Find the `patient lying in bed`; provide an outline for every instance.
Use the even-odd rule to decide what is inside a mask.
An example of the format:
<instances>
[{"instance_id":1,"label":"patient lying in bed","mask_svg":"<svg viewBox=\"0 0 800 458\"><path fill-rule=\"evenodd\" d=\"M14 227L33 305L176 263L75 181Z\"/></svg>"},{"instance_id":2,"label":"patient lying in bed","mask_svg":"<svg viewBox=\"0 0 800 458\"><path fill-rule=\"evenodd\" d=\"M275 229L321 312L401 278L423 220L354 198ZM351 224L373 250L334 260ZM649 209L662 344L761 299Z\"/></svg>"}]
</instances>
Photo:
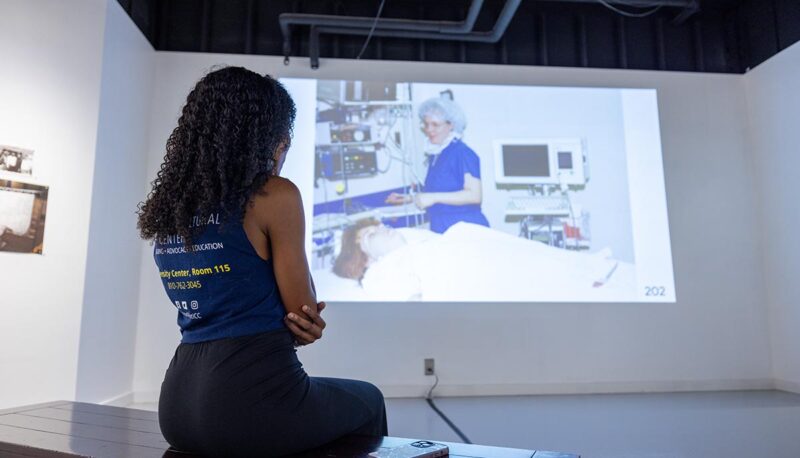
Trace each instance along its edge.
<instances>
[{"instance_id":1,"label":"patient lying in bed","mask_svg":"<svg viewBox=\"0 0 800 458\"><path fill-rule=\"evenodd\" d=\"M384 226L373 220L362 220L343 233L341 251L335 262L333 272L340 277L359 280L367 297L377 300L390 301L422 300L427 301L472 301L487 302L554 301L590 299L599 296L598 291L616 272L620 263L610 257L610 249L592 254L563 250L470 223L458 223L440 235L423 229L394 229Z\"/></svg>"}]
</instances>

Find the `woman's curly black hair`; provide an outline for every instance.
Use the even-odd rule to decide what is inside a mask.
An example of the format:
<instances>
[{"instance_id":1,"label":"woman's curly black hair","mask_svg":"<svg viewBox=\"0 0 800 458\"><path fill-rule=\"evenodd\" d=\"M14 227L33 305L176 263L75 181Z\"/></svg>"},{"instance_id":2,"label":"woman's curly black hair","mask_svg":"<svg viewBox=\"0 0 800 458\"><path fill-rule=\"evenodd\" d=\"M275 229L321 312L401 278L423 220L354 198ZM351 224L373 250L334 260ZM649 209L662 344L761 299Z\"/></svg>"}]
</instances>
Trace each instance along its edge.
<instances>
[{"instance_id":1,"label":"woman's curly black hair","mask_svg":"<svg viewBox=\"0 0 800 458\"><path fill-rule=\"evenodd\" d=\"M193 216L220 212L226 220L232 217L241 219L250 199L260 191L276 167L278 153L289 145L296 111L293 100L281 84L269 76L263 76L241 67L226 67L209 73L199 81L188 96L177 125L167 141L164 160L145 202L139 204L138 227L142 238L159 240L170 235L183 236L187 247L199 228L190 228Z\"/></svg>"}]
</instances>

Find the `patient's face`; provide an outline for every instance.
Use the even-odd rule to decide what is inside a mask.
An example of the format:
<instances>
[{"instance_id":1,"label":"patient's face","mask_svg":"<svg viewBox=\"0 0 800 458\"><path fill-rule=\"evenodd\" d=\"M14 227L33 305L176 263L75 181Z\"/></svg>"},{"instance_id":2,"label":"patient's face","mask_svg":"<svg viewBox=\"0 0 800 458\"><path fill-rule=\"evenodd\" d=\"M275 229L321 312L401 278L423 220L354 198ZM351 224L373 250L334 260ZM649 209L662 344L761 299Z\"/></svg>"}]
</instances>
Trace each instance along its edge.
<instances>
[{"instance_id":1,"label":"patient's face","mask_svg":"<svg viewBox=\"0 0 800 458\"><path fill-rule=\"evenodd\" d=\"M356 240L362 250L370 259L370 261L375 261L388 253L397 249L403 246L407 243L401 233L389 227L382 225L367 226L357 232Z\"/></svg>"}]
</instances>

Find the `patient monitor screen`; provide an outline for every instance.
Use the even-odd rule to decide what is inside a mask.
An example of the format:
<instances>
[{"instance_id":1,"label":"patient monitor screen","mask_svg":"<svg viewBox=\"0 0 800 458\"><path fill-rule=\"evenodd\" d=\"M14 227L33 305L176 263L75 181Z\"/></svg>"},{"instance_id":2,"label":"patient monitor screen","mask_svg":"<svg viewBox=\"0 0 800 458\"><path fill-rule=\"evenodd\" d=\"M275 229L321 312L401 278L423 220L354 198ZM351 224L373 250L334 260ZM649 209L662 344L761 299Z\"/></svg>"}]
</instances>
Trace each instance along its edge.
<instances>
[{"instance_id":1,"label":"patient monitor screen","mask_svg":"<svg viewBox=\"0 0 800 458\"><path fill-rule=\"evenodd\" d=\"M523 176L537 177L550 176L549 162L547 145L502 145L503 165L503 173L507 176Z\"/></svg>"},{"instance_id":2,"label":"patient monitor screen","mask_svg":"<svg viewBox=\"0 0 800 458\"><path fill-rule=\"evenodd\" d=\"M295 99L297 112L293 139L281 174L297 183L305 204L307 256L319 299L329 301L354 302L675 302L675 295L663 173L656 90L650 89L582 88L384 81L287 79L281 80Z\"/></svg>"}]
</instances>

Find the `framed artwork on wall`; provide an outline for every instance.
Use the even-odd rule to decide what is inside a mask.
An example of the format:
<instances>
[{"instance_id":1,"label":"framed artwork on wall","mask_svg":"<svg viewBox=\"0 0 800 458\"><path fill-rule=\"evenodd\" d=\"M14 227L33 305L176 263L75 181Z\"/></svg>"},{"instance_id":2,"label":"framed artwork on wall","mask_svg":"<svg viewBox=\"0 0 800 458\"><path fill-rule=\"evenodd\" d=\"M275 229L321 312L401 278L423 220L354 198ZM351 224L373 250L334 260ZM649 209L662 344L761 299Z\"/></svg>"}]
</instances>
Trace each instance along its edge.
<instances>
[{"instance_id":1,"label":"framed artwork on wall","mask_svg":"<svg viewBox=\"0 0 800 458\"><path fill-rule=\"evenodd\" d=\"M0 252L9 252L42 254L48 194L49 187L10 180L0 180Z\"/></svg>"}]
</instances>

